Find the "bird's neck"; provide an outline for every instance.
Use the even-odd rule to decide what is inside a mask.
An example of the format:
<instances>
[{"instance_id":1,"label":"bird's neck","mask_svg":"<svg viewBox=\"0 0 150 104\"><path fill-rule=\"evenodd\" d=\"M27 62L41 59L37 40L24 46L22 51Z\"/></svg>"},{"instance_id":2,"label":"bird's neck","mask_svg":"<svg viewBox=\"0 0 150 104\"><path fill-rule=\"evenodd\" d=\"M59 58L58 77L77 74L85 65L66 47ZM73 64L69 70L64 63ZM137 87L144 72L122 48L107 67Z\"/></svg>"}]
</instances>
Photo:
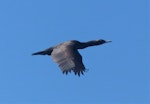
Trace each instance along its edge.
<instances>
[{"instance_id":1,"label":"bird's neck","mask_svg":"<svg viewBox=\"0 0 150 104\"><path fill-rule=\"evenodd\" d=\"M88 48L87 47L99 45L104 43L100 43L96 41L89 41L87 42L82 42L80 46L79 45L78 49Z\"/></svg>"}]
</instances>

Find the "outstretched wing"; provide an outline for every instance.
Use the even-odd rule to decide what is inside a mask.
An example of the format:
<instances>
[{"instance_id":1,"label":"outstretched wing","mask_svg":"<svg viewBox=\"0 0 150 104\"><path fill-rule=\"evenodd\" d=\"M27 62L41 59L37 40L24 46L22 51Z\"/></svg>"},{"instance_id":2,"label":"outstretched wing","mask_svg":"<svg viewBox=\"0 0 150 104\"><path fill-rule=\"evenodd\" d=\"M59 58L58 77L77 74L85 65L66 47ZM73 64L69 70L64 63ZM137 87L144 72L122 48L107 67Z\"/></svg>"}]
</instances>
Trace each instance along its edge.
<instances>
[{"instance_id":1,"label":"outstretched wing","mask_svg":"<svg viewBox=\"0 0 150 104\"><path fill-rule=\"evenodd\" d=\"M74 71L75 75L78 74L80 77L80 72L82 75L85 70L85 68L82 61L82 57L77 50L78 49L75 49L69 46L59 46L61 47L56 47L53 51L51 55L54 61L55 62L56 62L62 71L64 73L68 74L68 72Z\"/></svg>"}]
</instances>

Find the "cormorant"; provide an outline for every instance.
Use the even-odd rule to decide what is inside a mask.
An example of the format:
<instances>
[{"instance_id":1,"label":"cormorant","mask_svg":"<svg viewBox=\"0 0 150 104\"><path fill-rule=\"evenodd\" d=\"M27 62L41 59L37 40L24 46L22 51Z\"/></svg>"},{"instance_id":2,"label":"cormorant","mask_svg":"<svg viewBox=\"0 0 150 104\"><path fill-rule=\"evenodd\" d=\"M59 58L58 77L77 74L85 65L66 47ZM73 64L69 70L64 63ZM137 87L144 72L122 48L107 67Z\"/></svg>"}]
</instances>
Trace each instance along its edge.
<instances>
[{"instance_id":1,"label":"cormorant","mask_svg":"<svg viewBox=\"0 0 150 104\"><path fill-rule=\"evenodd\" d=\"M47 55L52 56L53 61L56 62L62 71L64 73L69 74L67 73L73 71L75 74L76 75L80 76L80 74L84 74L84 73L86 69L82 61L82 56L79 54L78 49L83 49L87 47L92 46L100 45L106 43L111 42L112 41L108 41L101 39L97 40L94 40L86 42L80 42L76 40L71 40L60 44L53 47L51 47L43 51L38 52L31 54L34 55Z\"/></svg>"}]
</instances>

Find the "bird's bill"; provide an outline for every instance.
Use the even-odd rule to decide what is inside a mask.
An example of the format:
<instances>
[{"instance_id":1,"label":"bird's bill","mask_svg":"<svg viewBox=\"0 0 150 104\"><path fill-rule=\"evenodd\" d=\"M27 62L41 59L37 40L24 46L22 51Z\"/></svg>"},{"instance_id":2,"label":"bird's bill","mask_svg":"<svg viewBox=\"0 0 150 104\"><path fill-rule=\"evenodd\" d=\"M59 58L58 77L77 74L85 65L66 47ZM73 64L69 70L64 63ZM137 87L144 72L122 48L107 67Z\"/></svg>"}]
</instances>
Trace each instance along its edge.
<instances>
[{"instance_id":1,"label":"bird's bill","mask_svg":"<svg viewBox=\"0 0 150 104\"><path fill-rule=\"evenodd\" d=\"M111 42L113 41L110 40L106 40L106 43Z\"/></svg>"}]
</instances>

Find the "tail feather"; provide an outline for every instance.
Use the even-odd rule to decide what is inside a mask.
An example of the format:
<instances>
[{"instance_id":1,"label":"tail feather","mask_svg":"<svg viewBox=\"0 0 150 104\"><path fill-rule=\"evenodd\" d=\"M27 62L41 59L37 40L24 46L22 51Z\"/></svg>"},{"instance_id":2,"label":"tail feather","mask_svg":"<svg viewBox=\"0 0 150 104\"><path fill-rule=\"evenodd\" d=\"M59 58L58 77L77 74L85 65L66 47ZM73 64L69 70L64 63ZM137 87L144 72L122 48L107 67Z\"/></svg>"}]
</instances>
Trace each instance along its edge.
<instances>
[{"instance_id":1,"label":"tail feather","mask_svg":"<svg viewBox=\"0 0 150 104\"><path fill-rule=\"evenodd\" d=\"M47 55L47 52L45 51L38 51L40 52L36 52L31 55Z\"/></svg>"},{"instance_id":2,"label":"tail feather","mask_svg":"<svg viewBox=\"0 0 150 104\"><path fill-rule=\"evenodd\" d=\"M53 51L53 47L51 47L47 49L46 50L33 53L32 55L51 55L52 51Z\"/></svg>"}]
</instances>

